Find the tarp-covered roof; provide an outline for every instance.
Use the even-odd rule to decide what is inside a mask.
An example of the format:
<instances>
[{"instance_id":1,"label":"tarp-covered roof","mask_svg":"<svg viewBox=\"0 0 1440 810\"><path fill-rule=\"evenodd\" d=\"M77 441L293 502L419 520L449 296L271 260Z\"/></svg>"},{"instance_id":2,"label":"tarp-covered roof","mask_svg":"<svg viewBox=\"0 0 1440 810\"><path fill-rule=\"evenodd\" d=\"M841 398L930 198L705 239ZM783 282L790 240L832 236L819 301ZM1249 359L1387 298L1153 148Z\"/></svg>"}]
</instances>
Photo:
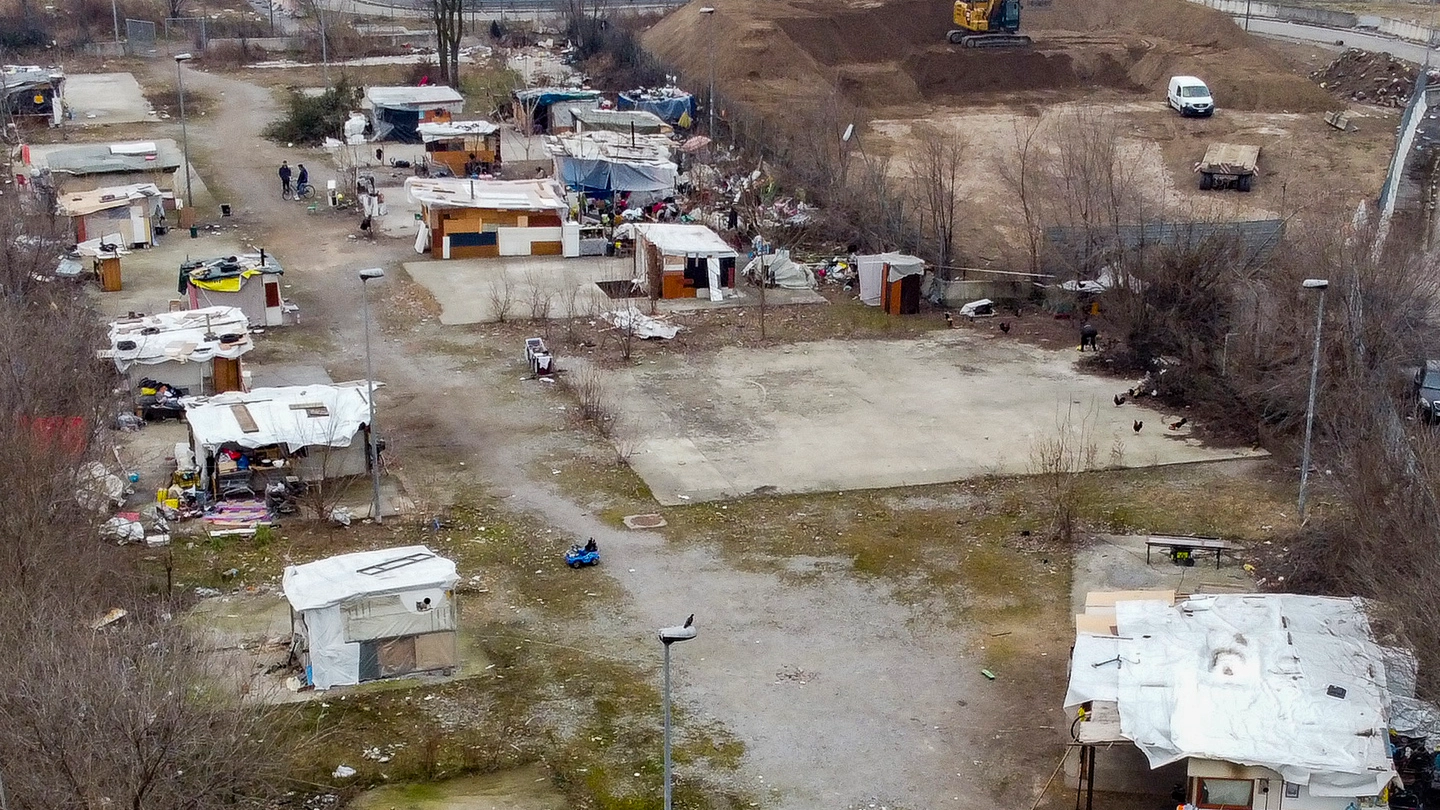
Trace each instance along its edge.
<instances>
[{"instance_id":1,"label":"tarp-covered roof","mask_svg":"<svg viewBox=\"0 0 1440 810\"><path fill-rule=\"evenodd\" d=\"M182 163L180 152L167 143L143 142L122 144L98 144L74 147L50 153L45 159L45 164L51 172L78 175L127 172L156 171L177 171Z\"/></svg>"},{"instance_id":2,"label":"tarp-covered roof","mask_svg":"<svg viewBox=\"0 0 1440 810\"><path fill-rule=\"evenodd\" d=\"M110 353L118 370L124 372L133 364L151 365L167 362L207 362L217 357L235 359L251 350L254 345L248 332L249 324L244 312L237 307L215 306L185 311L169 311L147 316L117 320L111 323L109 329Z\"/></svg>"},{"instance_id":3,"label":"tarp-covered roof","mask_svg":"<svg viewBox=\"0 0 1440 810\"><path fill-rule=\"evenodd\" d=\"M428 143L440 140L488 135L499 131L499 125L483 120L469 120L467 121L437 122L422 122L417 125L417 130L423 142Z\"/></svg>"},{"instance_id":4,"label":"tarp-covered roof","mask_svg":"<svg viewBox=\"0 0 1440 810\"><path fill-rule=\"evenodd\" d=\"M696 224L672 223L635 224L642 239L654 245L663 255L674 255L698 258L703 257L733 258L737 255L736 251L717 234L707 226Z\"/></svg>"},{"instance_id":5,"label":"tarp-covered roof","mask_svg":"<svg viewBox=\"0 0 1440 810\"><path fill-rule=\"evenodd\" d=\"M649 111L637 110L576 109L573 113L574 118L581 124L583 131L608 131L628 134L632 130L638 134L659 134L669 130L669 126L659 117Z\"/></svg>"},{"instance_id":6,"label":"tarp-covered roof","mask_svg":"<svg viewBox=\"0 0 1440 810\"><path fill-rule=\"evenodd\" d=\"M57 68L46 68L38 66L4 65L0 67L0 82L4 87L7 94L47 87L52 88L62 85L65 77L63 71Z\"/></svg>"},{"instance_id":7,"label":"tarp-covered roof","mask_svg":"<svg viewBox=\"0 0 1440 810\"><path fill-rule=\"evenodd\" d=\"M506 181L458 178L430 178L410 177L405 180L406 193L410 201L429 206L514 210L567 212L569 208L563 189L555 180L548 178Z\"/></svg>"},{"instance_id":8,"label":"tarp-covered roof","mask_svg":"<svg viewBox=\"0 0 1440 810\"><path fill-rule=\"evenodd\" d=\"M72 217L88 215L103 210L126 206L133 202L149 198L158 198L162 196L162 192L155 184L143 183L100 188L88 191L69 193L60 196L56 201L57 211L60 215Z\"/></svg>"},{"instance_id":9,"label":"tarp-covered roof","mask_svg":"<svg viewBox=\"0 0 1440 810\"><path fill-rule=\"evenodd\" d=\"M674 189L679 168L669 157L674 143L662 135L631 135L605 131L588 131L583 133L560 136L548 136L545 140L546 151L554 158L557 176L567 187L588 192L668 192Z\"/></svg>"},{"instance_id":10,"label":"tarp-covered roof","mask_svg":"<svg viewBox=\"0 0 1440 810\"><path fill-rule=\"evenodd\" d=\"M245 280L257 275L283 274L284 270L271 254L249 253L245 254L188 261L180 265L181 285L180 292L185 292L184 286L192 284L203 289L219 292L237 292L243 287Z\"/></svg>"},{"instance_id":11,"label":"tarp-covered roof","mask_svg":"<svg viewBox=\"0 0 1440 810\"><path fill-rule=\"evenodd\" d=\"M618 94L617 105L621 110L635 109L651 112L667 122L673 124L679 122L682 116L687 114L693 119L695 115L695 100L691 94L677 88L665 87L666 88L640 89Z\"/></svg>"},{"instance_id":12,"label":"tarp-covered roof","mask_svg":"<svg viewBox=\"0 0 1440 810\"><path fill-rule=\"evenodd\" d=\"M570 88L543 87L523 89L514 92L514 97L524 105L537 107L545 107L558 102L598 99L602 96L599 91Z\"/></svg>"},{"instance_id":13,"label":"tarp-covered roof","mask_svg":"<svg viewBox=\"0 0 1440 810\"><path fill-rule=\"evenodd\" d=\"M1091 608L1079 618L1065 708L1072 709L1092 700L1117 705L1120 735L1144 752L1153 768L1191 757L1269 768L1289 782L1306 785L1311 796L1354 797L1376 795L1394 775L1387 748L1389 699L1382 651L1374 641L1361 600L1284 594L1243 595L1197 595L1177 604L1150 598L1114 601L1113 622L1090 622ZM1086 632L1105 624L1103 632Z\"/></svg>"},{"instance_id":14,"label":"tarp-covered roof","mask_svg":"<svg viewBox=\"0 0 1440 810\"><path fill-rule=\"evenodd\" d=\"M378 86L366 88L365 99L370 106L377 108L415 110L424 110L439 107L453 108L450 112L458 112L463 108L464 97L454 89L444 86L433 85L424 87L408 86Z\"/></svg>"},{"instance_id":15,"label":"tarp-covered roof","mask_svg":"<svg viewBox=\"0 0 1440 810\"><path fill-rule=\"evenodd\" d=\"M407 591L431 587L452 588L459 579L454 561L439 556L426 547L419 545L344 554L300 565L287 566L282 577L283 590L293 609L299 612L336 605L355 597Z\"/></svg>"},{"instance_id":16,"label":"tarp-covered roof","mask_svg":"<svg viewBox=\"0 0 1440 810\"><path fill-rule=\"evenodd\" d=\"M349 447L358 430L370 419L366 380L328 385L321 384L264 388L185 399L186 420L197 443L212 451L227 443L234 443L247 448L281 445L293 452L305 447Z\"/></svg>"}]
</instances>

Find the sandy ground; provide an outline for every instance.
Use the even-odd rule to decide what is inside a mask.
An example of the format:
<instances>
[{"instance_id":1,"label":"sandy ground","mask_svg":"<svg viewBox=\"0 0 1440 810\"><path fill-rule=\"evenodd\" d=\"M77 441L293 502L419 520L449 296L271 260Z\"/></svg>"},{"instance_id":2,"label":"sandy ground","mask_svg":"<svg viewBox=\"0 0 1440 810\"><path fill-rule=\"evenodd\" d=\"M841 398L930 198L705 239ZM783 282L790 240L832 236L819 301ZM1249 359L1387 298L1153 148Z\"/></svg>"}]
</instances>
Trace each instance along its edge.
<instances>
[{"instance_id":1,"label":"sandy ground","mask_svg":"<svg viewBox=\"0 0 1440 810\"><path fill-rule=\"evenodd\" d=\"M956 331L917 341L826 341L759 351L724 349L715 354L618 371L613 376L625 423L634 433L621 438L635 444L631 463L660 502L668 505L728 498L756 491L807 492L889 487L952 481L987 474L1030 473L1030 449L1037 439L1055 436L1067 415L1074 434L1097 447L1096 466L1149 466L1248 456L1248 449L1206 447L1165 426L1179 417L1132 405L1116 408L1112 398L1124 384L1077 372L1074 349L1053 351ZM1135 420L1145 423L1138 434L1132 429Z\"/></svg>"},{"instance_id":2,"label":"sandy ground","mask_svg":"<svg viewBox=\"0 0 1440 810\"><path fill-rule=\"evenodd\" d=\"M101 73L97 74L75 74L67 77L64 92L64 101L74 116L73 124L88 126L153 121L155 114L132 73Z\"/></svg>"}]
</instances>

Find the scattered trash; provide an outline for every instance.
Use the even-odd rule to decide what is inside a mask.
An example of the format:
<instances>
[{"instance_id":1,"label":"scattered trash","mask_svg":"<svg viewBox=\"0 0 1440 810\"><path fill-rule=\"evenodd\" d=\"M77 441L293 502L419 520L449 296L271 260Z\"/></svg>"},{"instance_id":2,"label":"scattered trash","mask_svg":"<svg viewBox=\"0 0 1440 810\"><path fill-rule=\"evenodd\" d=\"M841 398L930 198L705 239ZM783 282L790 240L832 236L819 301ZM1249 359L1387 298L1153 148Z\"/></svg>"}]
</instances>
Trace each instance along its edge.
<instances>
[{"instance_id":1,"label":"scattered trash","mask_svg":"<svg viewBox=\"0 0 1440 810\"><path fill-rule=\"evenodd\" d=\"M128 611L119 607L111 609L90 624L91 630L97 630L115 623L123 619L128 615Z\"/></svg>"},{"instance_id":2,"label":"scattered trash","mask_svg":"<svg viewBox=\"0 0 1440 810\"><path fill-rule=\"evenodd\" d=\"M993 672L987 669L982 669L981 674L988 680L995 680L996 676Z\"/></svg>"},{"instance_id":3,"label":"scattered trash","mask_svg":"<svg viewBox=\"0 0 1440 810\"><path fill-rule=\"evenodd\" d=\"M341 506L333 508L328 515L331 522L337 525L348 527L354 518L349 508Z\"/></svg>"},{"instance_id":4,"label":"scattered trash","mask_svg":"<svg viewBox=\"0 0 1440 810\"><path fill-rule=\"evenodd\" d=\"M207 598L217 597L221 595L221 591L217 589L203 586L195 588L195 593L198 597Z\"/></svg>"},{"instance_id":5,"label":"scattered trash","mask_svg":"<svg viewBox=\"0 0 1440 810\"><path fill-rule=\"evenodd\" d=\"M333 771L332 776L338 779L348 778L354 776L357 772L354 768L341 764Z\"/></svg>"}]
</instances>

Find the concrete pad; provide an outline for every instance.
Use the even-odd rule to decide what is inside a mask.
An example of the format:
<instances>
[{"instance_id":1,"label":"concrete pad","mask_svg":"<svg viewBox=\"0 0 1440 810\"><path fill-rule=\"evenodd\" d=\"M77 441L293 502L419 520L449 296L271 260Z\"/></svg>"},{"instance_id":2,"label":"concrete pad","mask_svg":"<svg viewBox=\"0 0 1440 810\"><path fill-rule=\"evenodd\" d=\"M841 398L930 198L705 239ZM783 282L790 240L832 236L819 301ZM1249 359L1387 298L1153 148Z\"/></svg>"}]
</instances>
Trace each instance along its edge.
<instances>
[{"instance_id":1,"label":"concrete pad","mask_svg":"<svg viewBox=\"0 0 1440 810\"><path fill-rule=\"evenodd\" d=\"M121 257L122 290L112 292L100 292L95 287L96 303L101 313L110 317L122 317L131 312L153 313L168 310L171 300L185 300L177 291L180 264L189 259L233 255L246 250L233 233L200 231L198 238L191 239L187 230L173 229L161 238L161 243L152 248L135 250Z\"/></svg>"},{"instance_id":2,"label":"concrete pad","mask_svg":"<svg viewBox=\"0 0 1440 810\"><path fill-rule=\"evenodd\" d=\"M503 257L486 259L430 260L405 263L405 268L412 278L431 292L442 307L441 324L455 325L497 321L495 296L508 296L510 301L509 318L529 318L535 296L551 295L550 318L562 319L574 315L598 314L624 304L624 300L611 300L594 282L630 279L633 273L633 260L595 257L568 259L556 257ZM568 290L576 290L574 312L569 312Z\"/></svg>"},{"instance_id":3,"label":"concrete pad","mask_svg":"<svg viewBox=\"0 0 1440 810\"><path fill-rule=\"evenodd\" d=\"M1192 567L1175 565L1161 549L1151 552L1147 563L1145 535L1096 535L1092 542L1076 551L1072 573L1072 612L1078 614L1084 610L1087 594L1098 591L1145 590L1172 590L1180 594L1195 593L1248 593L1256 590L1252 576L1233 558L1224 555L1218 570L1211 552L1199 553Z\"/></svg>"},{"instance_id":4,"label":"concrete pad","mask_svg":"<svg viewBox=\"0 0 1440 810\"><path fill-rule=\"evenodd\" d=\"M155 120L153 111L134 76L128 73L73 74L67 77L64 90L64 101L74 117L70 123L83 126L149 121Z\"/></svg>"},{"instance_id":5,"label":"concrete pad","mask_svg":"<svg viewBox=\"0 0 1440 810\"><path fill-rule=\"evenodd\" d=\"M626 428L620 439L636 448L629 461L660 503L668 505L733 497L772 487L779 492L835 491L939 483L985 475L1030 473L1031 448L1038 439L1056 437L1068 418L1071 434L1097 450L1093 466L1141 467L1264 455L1248 449L1206 447L1187 435L1165 428L1176 417L1145 407L1112 405L1119 383L1079 372L1074 351L1055 351L956 331L922 339L889 341L826 341L761 350L726 348L712 355L671 357L609 375ZM1131 430L1134 419L1145 422L1140 433Z\"/></svg>"},{"instance_id":6,"label":"concrete pad","mask_svg":"<svg viewBox=\"0 0 1440 810\"><path fill-rule=\"evenodd\" d=\"M299 386L315 384L330 384L334 382L326 369L318 365L291 363L275 363L253 367L251 385L255 388L266 387Z\"/></svg>"}]
</instances>

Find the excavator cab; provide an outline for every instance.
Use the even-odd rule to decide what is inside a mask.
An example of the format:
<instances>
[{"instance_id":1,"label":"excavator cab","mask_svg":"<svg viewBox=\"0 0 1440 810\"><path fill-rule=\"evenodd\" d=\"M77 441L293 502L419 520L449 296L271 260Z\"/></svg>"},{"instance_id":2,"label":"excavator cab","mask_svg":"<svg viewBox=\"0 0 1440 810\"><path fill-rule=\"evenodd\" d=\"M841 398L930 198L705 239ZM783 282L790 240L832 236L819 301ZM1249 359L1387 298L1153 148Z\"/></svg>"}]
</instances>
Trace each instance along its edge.
<instances>
[{"instance_id":1,"label":"excavator cab","mask_svg":"<svg viewBox=\"0 0 1440 810\"><path fill-rule=\"evenodd\" d=\"M988 47L1028 47L1032 42L1029 36L1019 35L1021 0L955 0L952 19L957 28L948 32L947 38L950 43L969 48Z\"/></svg>"}]
</instances>

